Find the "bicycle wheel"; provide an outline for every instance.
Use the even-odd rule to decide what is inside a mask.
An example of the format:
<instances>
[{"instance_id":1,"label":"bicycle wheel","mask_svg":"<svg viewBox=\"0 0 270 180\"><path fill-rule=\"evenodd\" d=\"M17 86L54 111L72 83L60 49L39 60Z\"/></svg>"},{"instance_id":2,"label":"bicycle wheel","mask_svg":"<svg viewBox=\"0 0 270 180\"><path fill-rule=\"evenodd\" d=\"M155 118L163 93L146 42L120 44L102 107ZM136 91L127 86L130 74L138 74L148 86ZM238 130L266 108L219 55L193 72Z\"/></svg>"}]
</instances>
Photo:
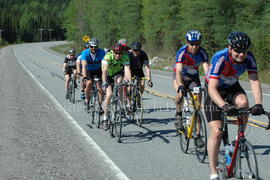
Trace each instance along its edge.
<instances>
[{"instance_id":1,"label":"bicycle wheel","mask_svg":"<svg viewBox=\"0 0 270 180\"><path fill-rule=\"evenodd\" d=\"M75 92L74 79L71 79L70 84L70 100L74 105L75 103Z\"/></svg>"},{"instance_id":2,"label":"bicycle wheel","mask_svg":"<svg viewBox=\"0 0 270 180\"><path fill-rule=\"evenodd\" d=\"M139 126L141 126L143 122L143 103L142 96L141 92L139 92L136 98L136 107L135 105L136 109L135 114L136 121Z\"/></svg>"},{"instance_id":3,"label":"bicycle wheel","mask_svg":"<svg viewBox=\"0 0 270 180\"><path fill-rule=\"evenodd\" d=\"M89 112L90 116L90 120L93 125L95 122L95 112L97 107L95 106L97 106L96 103L96 95L97 94L93 93L90 99L90 114Z\"/></svg>"},{"instance_id":4,"label":"bicycle wheel","mask_svg":"<svg viewBox=\"0 0 270 180\"><path fill-rule=\"evenodd\" d=\"M110 136L112 137L114 136L114 132L115 128L114 129L115 124L114 121L115 123L115 119L116 113L115 106L112 104L110 104L109 112L108 123L109 131L108 131Z\"/></svg>"},{"instance_id":5,"label":"bicycle wheel","mask_svg":"<svg viewBox=\"0 0 270 180\"><path fill-rule=\"evenodd\" d=\"M190 139L187 136L187 132L188 134L187 128L188 126L187 121L185 117L186 117L184 110L182 116L182 118L183 116L182 121L184 128L184 130L177 130L179 134L180 149L181 149L183 153L187 153L189 147L189 143Z\"/></svg>"},{"instance_id":6,"label":"bicycle wheel","mask_svg":"<svg viewBox=\"0 0 270 180\"><path fill-rule=\"evenodd\" d=\"M68 91L69 97L69 101L72 102L72 88L74 85L73 84L73 80L71 79L69 83Z\"/></svg>"},{"instance_id":7,"label":"bicycle wheel","mask_svg":"<svg viewBox=\"0 0 270 180\"><path fill-rule=\"evenodd\" d=\"M241 143L240 142L238 153L236 158L235 177L238 179L259 179L259 174L257 161L255 153L251 144L249 141L246 140Z\"/></svg>"},{"instance_id":8,"label":"bicycle wheel","mask_svg":"<svg viewBox=\"0 0 270 180\"><path fill-rule=\"evenodd\" d=\"M197 133L197 123L200 122L200 137L202 141L200 144L198 144L196 143L196 139L194 139L195 146L195 150L196 156L199 161L200 162L204 162L205 159L207 154L207 136L206 121L201 111L196 111L196 115L195 124L194 128L196 133Z\"/></svg>"},{"instance_id":9,"label":"bicycle wheel","mask_svg":"<svg viewBox=\"0 0 270 180\"><path fill-rule=\"evenodd\" d=\"M100 128L100 120L101 116L100 111L100 107L101 105L97 103L95 113L95 123L97 128Z\"/></svg>"},{"instance_id":10,"label":"bicycle wheel","mask_svg":"<svg viewBox=\"0 0 270 180\"><path fill-rule=\"evenodd\" d=\"M121 142L122 132L122 110L123 112L121 101L116 101L118 102L114 105L116 106L115 109L116 110L115 113L116 111L115 116L115 122L114 120L115 127L114 125L115 131L115 137L117 141L117 142Z\"/></svg>"}]
</instances>

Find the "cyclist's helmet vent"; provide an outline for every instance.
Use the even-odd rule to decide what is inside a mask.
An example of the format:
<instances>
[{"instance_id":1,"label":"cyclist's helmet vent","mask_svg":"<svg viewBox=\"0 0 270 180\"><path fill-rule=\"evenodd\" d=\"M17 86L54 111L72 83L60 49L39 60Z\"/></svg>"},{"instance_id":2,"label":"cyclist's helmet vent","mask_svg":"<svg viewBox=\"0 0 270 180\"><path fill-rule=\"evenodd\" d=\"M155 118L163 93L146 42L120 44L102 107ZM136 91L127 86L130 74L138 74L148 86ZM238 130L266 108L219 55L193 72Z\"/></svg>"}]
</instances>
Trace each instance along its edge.
<instances>
[{"instance_id":1,"label":"cyclist's helmet vent","mask_svg":"<svg viewBox=\"0 0 270 180\"><path fill-rule=\"evenodd\" d=\"M75 54L76 50L75 52L75 49L70 49L68 53L71 54Z\"/></svg>"},{"instance_id":2,"label":"cyclist's helmet vent","mask_svg":"<svg viewBox=\"0 0 270 180\"><path fill-rule=\"evenodd\" d=\"M92 37L89 42L89 45L92 46L98 46L99 42L99 40L97 39L98 38Z\"/></svg>"},{"instance_id":3,"label":"cyclist's helmet vent","mask_svg":"<svg viewBox=\"0 0 270 180\"><path fill-rule=\"evenodd\" d=\"M139 42L133 42L131 45L131 49L134 50L140 50L141 48L141 43Z\"/></svg>"},{"instance_id":4,"label":"cyclist's helmet vent","mask_svg":"<svg viewBox=\"0 0 270 180\"><path fill-rule=\"evenodd\" d=\"M127 46L128 41L125 39L119 39L118 43L123 44L121 45Z\"/></svg>"},{"instance_id":5,"label":"cyclist's helmet vent","mask_svg":"<svg viewBox=\"0 0 270 180\"><path fill-rule=\"evenodd\" d=\"M202 36L200 32L196 30L191 30L187 32L186 37L187 41L192 42L201 41L201 38Z\"/></svg>"},{"instance_id":6,"label":"cyclist's helmet vent","mask_svg":"<svg viewBox=\"0 0 270 180\"><path fill-rule=\"evenodd\" d=\"M228 41L230 46L234 49L240 52L244 52L248 49L251 44L251 41L249 37L246 33L240 32L231 32L228 37Z\"/></svg>"},{"instance_id":7,"label":"cyclist's helmet vent","mask_svg":"<svg viewBox=\"0 0 270 180\"><path fill-rule=\"evenodd\" d=\"M115 53L116 51L121 52L125 51L125 47L121 44L120 43L116 43L112 48L112 49Z\"/></svg>"}]
</instances>

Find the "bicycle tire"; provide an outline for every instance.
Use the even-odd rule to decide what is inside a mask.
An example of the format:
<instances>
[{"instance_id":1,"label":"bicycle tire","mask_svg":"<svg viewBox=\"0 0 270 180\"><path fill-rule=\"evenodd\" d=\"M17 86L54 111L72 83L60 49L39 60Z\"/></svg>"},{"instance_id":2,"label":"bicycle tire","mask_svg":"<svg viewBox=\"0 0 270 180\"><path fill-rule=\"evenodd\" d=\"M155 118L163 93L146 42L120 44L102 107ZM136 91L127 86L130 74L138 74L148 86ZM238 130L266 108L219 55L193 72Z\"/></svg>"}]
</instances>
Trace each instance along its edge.
<instances>
[{"instance_id":1,"label":"bicycle tire","mask_svg":"<svg viewBox=\"0 0 270 180\"><path fill-rule=\"evenodd\" d=\"M135 114L136 118L136 121L139 126L141 126L143 122L143 104L142 95L140 91L139 92L136 98L136 116Z\"/></svg>"},{"instance_id":2,"label":"bicycle tire","mask_svg":"<svg viewBox=\"0 0 270 180\"><path fill-rule=\"evenodd\" d=\"M194 129L195 129L195 134L196 132L196 127L197 127L196 125L199 120L201 123L201 127L200 131L201 139L203 140L204 144L204 146L202 147L198 147L194 138L195 148L195 152L196 156L199 161L199 162L203 163L206 157L207 153L207 136L206 121L204 117L202 112L200 111L196 111L196 117Z\"/></svg>"},{"instance_id":3,"label":"bicycle tire","mask_svg":"<svg viewBox=\"0 0 270 180\"><path fill-rule=\"evenodd\" d=\"M70 100L74 105L75 103L75 89L74 82L75 84L73 77L70 82L71 86L70 85L71 89L71 93L70 96L71 100Z\"/></svg>"},{"instance_id":4,"label":"bicycle tire","mask_svg":"<svg viewBox=\"0 0 270 180\"><path fill-rule=\"evenodd\" d=\"M258 165L256 156L253 148L251 144L248 140L242 141L239 145L238 153L236 159L235 173L235 177L238 179L256 179L256 180L260 179L259 176Z\"/></svg>"},{"instance_id":5,"label":"bicycle tire","mask_svg":"<svg viewBox=\"0 0 270 180\"><path fill-rule=\"evenodd\" d=\"M99 105L98 103L97 108L95 111L95 124L97 128L100 128L100 121L101 117L100 110L100 103Z\"/></svg>"},{"instance_id":6,"label":"bicycle tire","mask_svg":"<svg viewBox=\"0 0 270 180\"><path fill-rule=\"evenodd\" d=\"M89 112L90 116L90 120L92 124L95 124L95 118L96 104L96 95L97 94L93 93L90 99L90 114Z\"/></svg>"},{"instance_id":7,"label":"bicycle tire","mask_svg":"<svg viewBox=\"0 0 270 180\"><path fill-rule=\"evenodd\" d=\"M123 110L122 106L121 101L116 101L118 102L114 104L116 112L115 110L115 118L114 125L115 131L114 129L115 133L114 134L117 141L119 143L121 142L122 132L122 110Z\"/></svg>"},{"instance_id":8,"label":"bicycle tire","mask_svg":"<svg viewBox=\"0 0 270 180\"><path fill-rule=\"evenodd\" d=\"M189 144L190 140L187 136L187 130L181 131L180 133L180 130L177 130L179 134L179 136L180 148L183 153L187 154L187 152L189 148Z\"/></svg>"},{"instance_id":9,"label":"bicycle tire","mask_svg":"<svg viewBox=\"0 0 270 180\"><path fill-rule=\"evenodd\" d=\"M72 78L69 83L68 91L69 97L69 101L72 102L72 89L73 83Z\"/></svg>"},{"instance_id":10,"label":"bicycle tire","mask_svg":"<svg viewBox=\"0 0 270 180\"><path fill-rule=\"evenodd\" d=\"M110 137L113 137L114 136L114 132L115 128L114 129L115 123L114 124L115 112L117 112L113 109L116 107L112 105L114 104L110 104L109 111L108 122L108 126L109 132L108 130Z\"/></svg>"}]
</instances>

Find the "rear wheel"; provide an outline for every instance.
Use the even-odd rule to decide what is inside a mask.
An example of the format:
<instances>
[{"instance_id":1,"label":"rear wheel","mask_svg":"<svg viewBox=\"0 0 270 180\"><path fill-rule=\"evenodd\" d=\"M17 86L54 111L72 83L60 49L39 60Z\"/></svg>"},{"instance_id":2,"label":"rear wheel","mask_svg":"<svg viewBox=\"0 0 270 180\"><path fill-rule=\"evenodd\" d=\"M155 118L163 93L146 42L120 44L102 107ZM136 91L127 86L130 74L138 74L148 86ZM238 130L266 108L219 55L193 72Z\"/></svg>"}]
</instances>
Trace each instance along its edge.
<instances>
[{"instance_id":1,"label":"rear wheel","mask_svg":"<svg viewBox=\"0 0 270 180\"><path fill-rule=\"evenodd\" d=\"M93 93L90 99L90 114L89 112L90 116L90 120L93 125L95 122L95 114L97 106L96 103L96 95L94 94Z\"/></svg>"},{"instance_id":2,"label":"rear wheel","mask_svg":"<svg viewBox=\"0 0 270 180\"><path fill-rule=\"evenodd\" d=\"M100 109L101 109L100 106L102 105L98 104L96 105L95 116L95 123L97 128L100 128L100 121L101 115L100 112L101 114Z\"/></svg>"},{"instance_id":3,"label":"rear wheel","mask_svg":"<svg viewBox=\"0 0 270 180\"><path fill-rule=\"evenodd\" d=\"M238 152L236 160L236 162L235 177L238 179L259 179L259 174L257 161L255 153L251 144L249 141L246 140L242 143L240 143Z\"/></svg>"},{"instance_id":4,"label":"rear wheel","mask_svg":"<svg viewBox=\"0 0 270 180\"><path fill-rule=\"evenodd\" d=\"M199 130L200 137L203 143L197 144L195 138L195 151L197 158L200 162L204 162L205 158L207 154L207 135L206 122L204 117L201 111L197 111L196 114L195 126L194 129L196 130L195 132L197 135L197 130L198 126L197 125L200 121L200 132Z\"/></svg>"}]
</instances>

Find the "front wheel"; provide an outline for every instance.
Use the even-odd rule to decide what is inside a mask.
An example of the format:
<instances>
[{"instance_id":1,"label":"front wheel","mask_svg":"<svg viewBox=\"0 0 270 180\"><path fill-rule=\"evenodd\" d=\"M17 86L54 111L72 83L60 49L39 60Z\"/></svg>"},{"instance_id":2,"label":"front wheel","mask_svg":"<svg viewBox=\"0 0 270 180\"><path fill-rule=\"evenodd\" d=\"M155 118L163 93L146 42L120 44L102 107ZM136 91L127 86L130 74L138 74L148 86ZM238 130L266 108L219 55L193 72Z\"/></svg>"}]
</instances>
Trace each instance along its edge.
<instances>
[{"instance_id":1,"label":"front wheel","mask_svg":"<svg viewBox=\"0 0 270 180\"><path fill-rule=\"evenodd\" d=\"M255 153L251 144L249 141L245 140L245 141L239 144L239 148L236 159L236 164L235 177L238 179L259 179L259 174L257 161Z\"/></svg>"},{"instance_id":2,"label":"front wheel","mask_svg":"<svg viewBox=\"0 0 270 180\"><path fill-rule=\"evenodd\" d=\"M207 154L207 136L206 121L201 111L197 111L195 115L196 115L195 124L195 128L196 134L198 134L201 136L196 136L194 140L195 144L195 150L196 156L199 161L200 162L204 162L205 159ZM197 133L198 132L200 133Z\"/></svg>"},{"instance_id":3,"label":"front wheel","mask_svg":"<svg viewBox=\"0 0 270 180\"><path fill-rule=\"evenodd\" d=\"M122 132L122 117L123 111L122 113L123 109L122 106L121 101L119 101L114 105L116 105L115 110L116 110L115 115L115 122L114 120L115 127L114 125L115 129L115 137L117 141L117 142L121 142Z\"/></svg>"}]
</instances>

